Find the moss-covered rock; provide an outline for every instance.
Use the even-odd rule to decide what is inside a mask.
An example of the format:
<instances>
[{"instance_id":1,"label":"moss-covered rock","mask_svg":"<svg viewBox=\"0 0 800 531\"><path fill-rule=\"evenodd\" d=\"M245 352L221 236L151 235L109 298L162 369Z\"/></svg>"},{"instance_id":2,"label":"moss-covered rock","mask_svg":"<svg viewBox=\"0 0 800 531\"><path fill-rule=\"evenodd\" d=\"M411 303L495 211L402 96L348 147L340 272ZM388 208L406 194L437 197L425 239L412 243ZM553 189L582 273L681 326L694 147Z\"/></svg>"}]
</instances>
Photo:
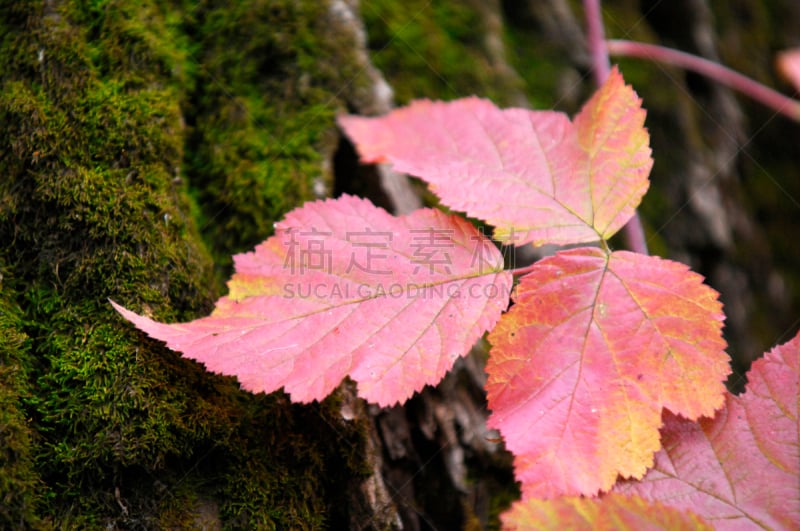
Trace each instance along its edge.
<instances>
[{"instance_id":1,"label":"moss-covered rock","mask_svg":"<svg viewBox=\"0 0 800 531\"><path fill-rule=\"evenodd\" d=\"M191 12L196 24L197 43L192 59L197 71L188 114L192 131L189 140L191 149L187 154L187 169L193 192L202 214L201 230L211 243L217 264L230 264L230 255L252 247L272 232L272 223L286 212L306 200L323 195L331 188L331 177L322 164L335 149L338 139L334 125L334 114L343 110L342 86L350 92L363 83L356 65L347 60L353 43L345 39L340 42L326 27L329 23L328 2L262 1L235 3L203 2Z\"/></svg>"},{"instance_id":2,"label":"moss-covered rock","mask_svg":"<svg viewBox=\"0 0 800 531\"><path fill-rule=\"evenodd\" d=\"M346 494L340 486L365 474L360 461L363 426L341 420L335 397L316 406L295 406L279 393L267 396L241 392L233 379L214 376L141 334L117 317L106 300L110 297L165 321L186 320L206 313L221 290L210 256L227 256L265 238L279 215L311 196L315 180L324 180L324 140L336 139L332 114L343 105L330 89L331 76L350 72L324 66L336 39L320 42L313 25L324 23L325 2L243 2L236 8L163 2L110 2L15 2L2 5L0 59L0 237L5 278L0 318L3 336L0 399L3 403L2 518L8 527L107 528L191 527L201 521L233 528L313 528L347 521Z\"/></svg>"},{"instance_id":3,"label":"moss-covered rock","mask_svg":"<svg viewBox=\"0 0 800 531\"><path fill-rule=\"evenodd\" d=\"M9 271L0 260L0 527L7 529L36 529L44 527L39 515L44 497L43 486L34 464L32 444L36 434L27 423L23 400L29 398L29 386L24 364L29 355L30 340L23 330L22 312L16 303Z\"/></svg>"}]
</instances>

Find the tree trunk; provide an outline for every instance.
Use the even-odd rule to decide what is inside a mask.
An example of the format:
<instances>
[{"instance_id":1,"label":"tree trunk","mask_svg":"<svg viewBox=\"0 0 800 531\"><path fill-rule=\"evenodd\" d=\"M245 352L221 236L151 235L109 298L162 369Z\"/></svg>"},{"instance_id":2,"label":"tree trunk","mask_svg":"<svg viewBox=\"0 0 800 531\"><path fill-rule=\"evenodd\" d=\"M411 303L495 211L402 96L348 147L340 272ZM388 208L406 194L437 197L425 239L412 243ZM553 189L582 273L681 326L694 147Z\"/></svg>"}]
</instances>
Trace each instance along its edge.
<instances>
[{"instance_id":1,"label":"tree trunk","mask_svg":"<svg viewBox=\"0 0 800 531\"><path fill-rule=\"evenodd\" d=\"M500 514L517 495L510 456L487 427L483 368L489 345L478 344L436 388L426 388L402 406L380 409L357 398L351 381L321 403L297 406L282 393L252 395L239 389L235 379L212 374L133 329L111 309L108 298L162 321L186 321L208 314L231 272L231 257L266 239L280 216L307 200L348 192L362 195L399 214L435 200L418 183L385 167L362 167L333 121L338 113L380 114L415 97L451 99L476 93L500 104L576 112L593 89L578 2L473 0L444 1L266 0L235 3L199 2L88 3L48 0L4 3L0 12L0 176L0 525L4 528L480 529L498 527ZM622 59L621 72L644 99L656 163L641 211L652 253L687 262L720 291L728 318L726 332L736 373L730 384L738 389L751 359L796 332L800 307L800 249L787 237L800 222L799 126L709 80L662 65ZM661 43L721 61L769 85L788 91L771 69L773 53L799 43L800 10L794 0L776 2L696 0L637 2L618 0L603 3L608 36Z\"/></svg>"}]
</instances>

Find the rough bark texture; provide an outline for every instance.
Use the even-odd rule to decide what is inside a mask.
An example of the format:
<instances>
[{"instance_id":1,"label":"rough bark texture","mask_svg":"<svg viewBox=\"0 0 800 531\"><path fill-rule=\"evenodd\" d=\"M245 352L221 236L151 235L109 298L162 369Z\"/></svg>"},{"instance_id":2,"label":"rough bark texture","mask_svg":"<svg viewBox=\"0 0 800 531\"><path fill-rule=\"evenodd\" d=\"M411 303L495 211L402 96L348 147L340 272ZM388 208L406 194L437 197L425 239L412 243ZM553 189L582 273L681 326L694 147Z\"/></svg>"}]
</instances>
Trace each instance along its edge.
<instances>
[{"instance_id":1,"label":"rough bark texture","mask_svg":"<svg viewBox=\"0 0 800 531\"><path fill-rule=\"evenodd\" d=\"M434 200L419 184L383 168L359 168L352 148L338 133L333 119L338 112L381 113L414 97L451 98L477 93L501 104L576 111L592 90L579 2L474 0L449 1L261 0L238 2L77 2L48 0L0 3L0 527L10 529L314 528L349 529L478 529L496 527L498 514L516 495L510 457L486 430L483 365L487 346L477 346L436 389L427 388L402 407L380 410L357 399L349 382L321 404L295 406L281 393L254 396L240 391L234 379L212 375L131 329L106 304L109 297L166 322L206 315L230 271L230 254L245 251L271 234L272 223L304 200L346 191L360 193L400 213ZM687 262L723 294L734 366L740 375L754 356L795 333L800 313L800 248L791 236L800 224L799 127L707 80L665 66L622 60L622 72L645 100L656 162L642 212L652 252ZM721 61L786 92L771 66L775 51L799 44L800 10L796 2L685 0L671 2L610 0L603 4L608 36L668 44Z\"/></svg>"}]
</instances>

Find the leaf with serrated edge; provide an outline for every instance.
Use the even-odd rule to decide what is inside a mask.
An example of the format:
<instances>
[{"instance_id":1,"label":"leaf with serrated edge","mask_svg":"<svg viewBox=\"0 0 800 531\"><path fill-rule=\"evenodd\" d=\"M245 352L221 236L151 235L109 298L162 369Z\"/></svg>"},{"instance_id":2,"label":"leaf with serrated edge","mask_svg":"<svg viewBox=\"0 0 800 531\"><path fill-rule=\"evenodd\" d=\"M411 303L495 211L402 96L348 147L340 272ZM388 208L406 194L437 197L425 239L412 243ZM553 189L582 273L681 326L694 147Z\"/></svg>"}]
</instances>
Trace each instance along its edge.
<instances>
[{"instance_id":1,"label":"leaf with serrated edge","mask_svg":"<svg viewBox=\"0 0 800 531\"><path fill-rule=\"evenodd\" d=\"M644 529L669 531L680 530L697 530L712 531L713 527L693 513L681 511L660 503L647 501L637 496L630 497L612 493L601 498L563 497L552 500L529 499L515 503L510 510L502 515L503 529L507 531L524 531L536 529L583 529L597 531L613 531L622 530L639 531Z\"/></svg>"},{"instance_id":2,"label":"leaf with serrated edge","mask_svg":"<svg viewBox=\"0 0 800 531\"><path fill-rule=\"evenodd\" d=\"M702 419L696 423L665 413L662 438L664 449L656 454L655 465L640 482L621 482L614 490L665 503L676 508L695 512L720 530L779 529L797 529L800 518L800 434L798 428L798 397L800 393L800 335L786 344L775 348L751 366L745 393L739 396L727 394L725 407L712 419Z\"/></svg>"},{"instance_id":3,"label":"leaf with serrated edge","mask_svg":"<svg viewBox=\"0 0 800 531\"><path fill-rule=\"evenodd\" d=\"M383 406L401 402L427 384L436 384L485 331L493 326L507 305L512 280L510 272L503 271L503 257L490 241L462 218L427 208L398 219L365 200L347 196L338 199L310 203L288 214L276 227L276 234L250 252L234 257L236 272L229 283L229 295L219 300L212 315L188 323L162 324L113 304L120 313L143 331L215 372L237 376L244 390L271 392L283 387L295 401L307 402L324 398L348 375L358 383L359 396Z\"/></svg>"},{"instance_id":4,"label":"leaf with serrated edge","mask_svg":"<svg viewBox=\"0 0 800 531\"><path fill-rule=\"evenodd\" d=\"M643 127L645 116L641 101L615 68L606 82L586 104L572 123L564 113L518 109L500 110L488 101L472 97L447 103L421 100L378 119L343 115L338 122L355 144L363 162L391 162L396 170L415 175L428 182L444 204L494 225L496 239L513 244L573 244L608 239L630 219L649 185L648 175L652 165L648 131Z\"/></svg>"},{"instance_id":5,"label":"leaf with serrated edge","mask_svg":"<svg viewBox=\"0 0 800 531\"><path fill-rule=\"evenodd\" d=\"M595 248L581 248L560 252L537 263L532 272L522 278L512 296L515 303L489 335L492 351L486 368L488 375L489 425L502 433L508 449L515 454L515 469L525 497L548 498L563 495L593 495L612 486L617 477L642 477L659 447L659 431L662 407L688 417L709 416L724 403L724 381L730 370L721 331L723 316L716 292L702 283L702 278L677 262L626 252L607 253Z\"/></svg>"}]
</instances>

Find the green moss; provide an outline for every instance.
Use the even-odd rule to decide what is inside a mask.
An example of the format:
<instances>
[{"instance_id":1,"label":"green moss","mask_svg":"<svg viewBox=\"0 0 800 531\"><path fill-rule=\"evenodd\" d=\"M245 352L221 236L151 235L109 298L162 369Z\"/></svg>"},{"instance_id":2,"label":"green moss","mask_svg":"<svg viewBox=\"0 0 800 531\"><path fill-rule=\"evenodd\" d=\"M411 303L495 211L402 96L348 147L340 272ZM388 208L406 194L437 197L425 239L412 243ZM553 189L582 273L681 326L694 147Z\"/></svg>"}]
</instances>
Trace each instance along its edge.
<instances>
[{"instance_id":1,"label":"green moss","mask_svg":"<svg viewBox=\"0 0 800 531\"><path fill-rule=\"evenodd\" d=\"M528 28L515 26L511 21L506 28L505 37L506 45L509 50L509 57L514 67L524 81L524 89L533 109L550 109L555 108L567 112L575 112L570 108L564 108L563 102L558 94L558 85L559 73L564 67L563 52L554 47L552 42L540 38Z\"/></svg>"},{"instance_id":2,"label":"green moss","mask_svg":"<svg viewBox=\"0 0 800 531\"><path fill-rule=\"evenodd\" d=\"M491 65L483 44L484 22L479 11L465 2L414 0L400 3L382 0L362 3L361 10L368 34L372 60L387 78L394 89L398 104L404 104L413 99L425 97L448 100L471 95L488 97L500 105L506 103L514 83L503 76L498 76Z\"/></svg>"},{"instance_id":3,"label":"green moss","mask_svg":"<svg viewBox=\"0 0 800 531\"><path fill-rule=\"evenodd\" d=\"M38 515L42 505L43 485L35 468L31 444L36 435L28 424L23 403L30 393L23 363L28 355L30 344L29 338L23 331L22 311L13 301L10 272L0 260L0 526L4 529L37 529L45 526Z\"/></svg>"},{"instance_id":4,"label":"green moss","mask_svg":"<svg viewBox=\"0 0 800 531\"><path fill-rule=\"evenodd\" d=\"M217 265L230 266L230 254L247 250L272 233L273 222L295 206L314 197L314 188L330 188L330 176L322 169L322 154L333 151L336 141L334 116L345 107L337 97L344 86L350 90L362 83L363 73L347 63L344 50L352 44L327 37L327 2L262 1L235 4L207 2L196 13L200 38L196 60L200 62L192 110L192 151L187 157L187 166L195 197L203 216L202 229L213 250Z\"/></svg>"},{"instance_id":5,"label":"green moss","mask_svg":"<svg viewBox=\"0 0 800 531\"><path fill-rule=\"evenodd\" d=\"M120 79L106 79L92 59L91 47L82 37L84 31L71 23L68 11L38 18L35 11L24 28L6 27L12 45L43 50L32 56L4 79L0 110L5 128L1 143L16 156L4 159L0 223L5 259L19 281L18 301L23 311L24 330L32 345L23 363L32 389L23 401L39 437L33 451L41 478L48 486L47 509L55 522L99 526L104 518L91 515L119 513L108 493L124 483L118 472L133 464L154 471L167 455L182 455L196 437L184 417L195 397L169 385L176 375L138 346L138 336L125 328L110 311L106 301L108 296L157 304L173 299L207 307L214 289L208 259L186 214L171 172L181 163L181 119L173 87L137 84L138 89ZM25 76L26 68L41 75Z\"/></svg>"},{"instance_id":6,"label":"green moss","mask_svg":"<svg viewBox=\"0 0 800 531\"><path fill-rule=\"evenodd\" d=\"M111 310L109 297L164 321L187 320L207 313L220 289L209 255L229 255L265 238L278 216L311 195L312 182L323 173L318 147L335 139L333 114L342 104L332 91L335 76L354 75L355 67L320 67L318 76L310 79L305 69L323 65L338 43L313 37L325 5L315 2L251 2L232 9L152 1L136 5L122 2L10 3L0 11L0 122L0 241L4 242L0 257L14 285L4 289L0 317L1 344L0 399L8 436L2 439L1 517L31 528L44 522L58 528L183 528L195 526L204 510L231 528L306 528L347 523L346 484L364 474L359 465L364 426L343 423L334 398L316 406L294 406L281 394L255 396L240 391L234 379L215 376L141 335ZM202 238L195 216L200 217L207 240Z\"/></svg>"}]
</instances>

